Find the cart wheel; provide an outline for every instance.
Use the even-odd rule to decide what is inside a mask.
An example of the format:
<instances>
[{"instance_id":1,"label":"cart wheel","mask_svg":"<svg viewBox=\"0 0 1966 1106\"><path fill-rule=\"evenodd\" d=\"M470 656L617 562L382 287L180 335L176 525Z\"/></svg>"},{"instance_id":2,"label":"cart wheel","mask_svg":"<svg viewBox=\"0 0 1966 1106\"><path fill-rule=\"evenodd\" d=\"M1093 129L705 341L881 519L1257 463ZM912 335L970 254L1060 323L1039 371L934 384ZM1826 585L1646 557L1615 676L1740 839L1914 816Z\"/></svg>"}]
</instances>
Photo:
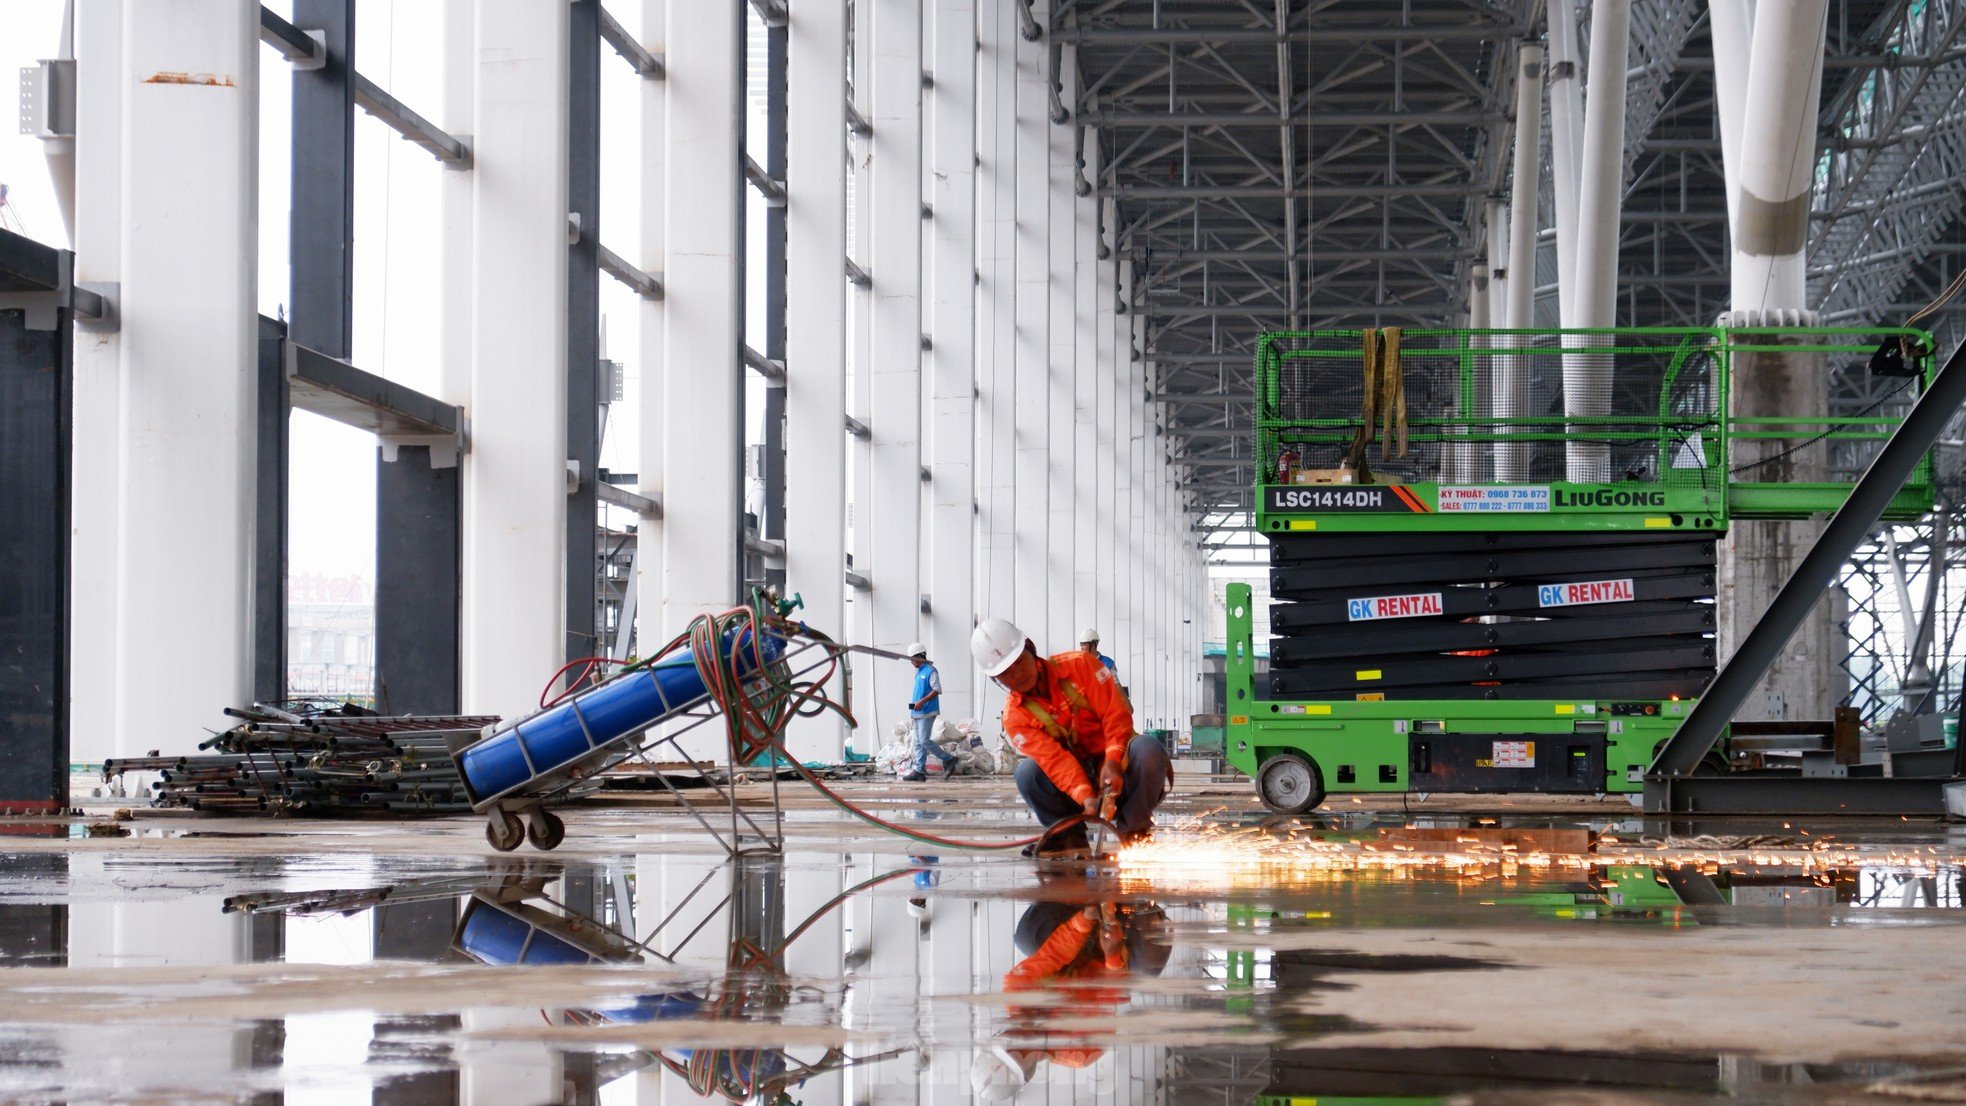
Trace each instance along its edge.
<instances>
[{"instance_id":1,"label":"cart wheel","mask_svg":"<svg viewBox=\"0 0 1966 1106\"><path fill-rule=\"evenodd\" d=\"M524 824L518 816L508 811L499 811L487 825L486 832L487 841L496 851L507 852L515 850L526 837Z\"/></svg>"},{"instance_id":2,"label":"cart wheel","mask_svg":"<svg viewBox=\"0 0 1966 1106\"><path fill-rule=\"evenodd\" d=\"M540 810L532 816L527 829L526 836L537 850L550 851L563 842L565 835L565 826L562 819L548 811Z\"/></svg>"},{"instance_id":3,"label":"cart wheel","mask_svg":"<svg viewBox=\"0 0 1966 1106\"><path fill-rule=\"evenodd\" d=\"M1282 814L1301 814L1318 806L1325 797L1324 785L1316 765L1306 757L1294 752L1285 752L1271 757L1260 766L1256 779L1256 789L1259 798L1270 811Z\"/></svg>"}]
</instances>

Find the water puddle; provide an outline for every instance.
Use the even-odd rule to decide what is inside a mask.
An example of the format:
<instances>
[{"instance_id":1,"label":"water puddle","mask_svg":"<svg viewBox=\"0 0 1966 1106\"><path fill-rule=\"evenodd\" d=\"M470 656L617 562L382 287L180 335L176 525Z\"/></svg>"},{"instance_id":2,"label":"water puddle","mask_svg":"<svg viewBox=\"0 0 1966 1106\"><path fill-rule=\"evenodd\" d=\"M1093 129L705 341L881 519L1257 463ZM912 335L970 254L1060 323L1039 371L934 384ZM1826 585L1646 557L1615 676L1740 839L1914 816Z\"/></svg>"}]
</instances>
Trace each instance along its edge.
<instances>
[{"instance_id":1,"label":"water puddle","mask_svg":"<svg viewBox=\"0 0 1966 1106\"><path fill-rule=\"evenodd\" d=\"M779 860L732 861L679 848L691 838L642 833L625 854L607 856L14 852L0 856L0 1094L23 1101L127 1097L228 1102L608 1103L969 1101L1372 1102L1892 1101L1950 1093L1949 1059L1966 1055L1966 1018L1951 982L1966 973L1959 844L1940 826L1850 828L1393 818L1363 815L1312 821L1216 818L1109 862L1038 866L998 856L884 853L803 847Z\"/></svg>"}]
</instances>

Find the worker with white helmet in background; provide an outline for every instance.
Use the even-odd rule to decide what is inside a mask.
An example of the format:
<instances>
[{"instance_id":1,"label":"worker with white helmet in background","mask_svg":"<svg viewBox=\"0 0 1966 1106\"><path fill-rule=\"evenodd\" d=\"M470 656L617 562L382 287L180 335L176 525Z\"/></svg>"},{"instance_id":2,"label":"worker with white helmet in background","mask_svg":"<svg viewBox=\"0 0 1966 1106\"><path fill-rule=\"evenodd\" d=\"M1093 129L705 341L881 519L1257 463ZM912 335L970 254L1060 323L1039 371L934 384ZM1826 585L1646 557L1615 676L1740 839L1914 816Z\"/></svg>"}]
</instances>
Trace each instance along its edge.
<instances>
[{"instance_id":1,"label":"worker with white helmet in background","mask_svg":"<svg viewBox=\"0 0 1966 1106\"><path fill-rule=\"evenodd\" d=\"M939 717L942 686L938 670L928 659L924 644L918 642L908 645L908 655L916 670L909 707L911 725L914 741L914 759L912 769L900 778L909 781L926 781L927 757L932 754L940 759L945 778L953 777L958 767L957 758L944 750L934 741L933 731Z\"/></svg>"},{"instance_id":2,"label":"worker with white helmet in background","mask_svg":"<svg viewBox=\"0 0 1966 1106\"><path fill-rule=\"evenodd\" d=\"M1080 635L1080 650L1088 655L1093 657L1107 669L1116 673L1116 665L1112 658L1100 652L1100 634L1096 628L1087 628Z\"/></svg>"},{"instance_id":3,"label":"worker with white helmet in background","mask_svg":"<svg viewBox=\"0 0 1966 1106\"><path fill-rule=\"evenodd\" d=\"M1026 634L1001 618L985 620L972 634L972 655L980 667L1009 693L1002 719L1003 730L1025 758L1014 772L1019 791L1035 816L1047 827L1078 814L1111 821L1125 844L1150 833L1153 813L1171 784L1171 762L1159 742L1134 735L1131 709L1113 672L1092 655L1078 650L1042 658ZM1085 851L1088 842L1082 825L1058 833L1047 845L1047 853L1071 854Z\"/></svg>"}]
</instances>

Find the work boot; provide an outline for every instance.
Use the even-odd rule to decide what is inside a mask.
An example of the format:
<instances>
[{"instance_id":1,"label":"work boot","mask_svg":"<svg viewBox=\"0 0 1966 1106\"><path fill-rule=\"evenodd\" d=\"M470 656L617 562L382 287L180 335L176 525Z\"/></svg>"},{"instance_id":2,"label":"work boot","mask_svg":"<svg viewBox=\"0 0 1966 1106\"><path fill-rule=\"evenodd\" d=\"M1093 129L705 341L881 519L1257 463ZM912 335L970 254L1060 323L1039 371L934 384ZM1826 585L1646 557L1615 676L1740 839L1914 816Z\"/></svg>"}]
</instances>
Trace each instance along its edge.
<instances>
[{"instance_id":1,"label":"work boot","mask_svg":"<svg viewBox=\"0 0 1966 1106\"><path fill-rule=\"evenodd\" d=\"M924 782L928 778L923 773L911 770L898 778L905 782Z\"/></svg>"},{"instance_id":2,"label":"work boot","mask_svg":"<svg viewBox=\"0 0 1966 1106\"><path fill-rule=\"evenodd\" d=\"M944 779L950 779L955 777L959 768L959 762L953 758L944 762L942 766Z\"/></svg>"}]
</instances>

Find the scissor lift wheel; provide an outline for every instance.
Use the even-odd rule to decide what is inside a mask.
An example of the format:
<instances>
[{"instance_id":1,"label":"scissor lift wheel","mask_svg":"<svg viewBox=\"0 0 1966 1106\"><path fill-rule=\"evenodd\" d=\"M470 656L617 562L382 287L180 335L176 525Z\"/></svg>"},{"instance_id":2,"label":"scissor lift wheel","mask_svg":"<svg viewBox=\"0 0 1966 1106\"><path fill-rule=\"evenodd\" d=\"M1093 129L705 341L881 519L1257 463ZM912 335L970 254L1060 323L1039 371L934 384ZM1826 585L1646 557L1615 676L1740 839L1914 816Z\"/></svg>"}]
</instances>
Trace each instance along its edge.
<instances>
[{"instance_id":1,"label":"scissor lift wheel","mask_svg":"<svg viewBox=\"0 0 1966 1106\"><path fill-rule=\"evenodd\" d=\"M1282 814L1299 814L1311 810L1321 803L1326 793L1318 768L1307 758L1292 751L1275 755L1265 761L1259 769L1256 781L1257 796L1269 810Z\"/></svg>"},{"instance_id":2,"label":"scissor lift wheel","mask_svg":"<svg viewBox=\"0 0 1966 1106\"><path fill-rule=\"evenodd\" d=\"M526 826L519 816L509 811L496 809L491 813L486 830L487 842L497 851L508 852L517 848L526 839Z\"/></svg>"}]
</instances>

